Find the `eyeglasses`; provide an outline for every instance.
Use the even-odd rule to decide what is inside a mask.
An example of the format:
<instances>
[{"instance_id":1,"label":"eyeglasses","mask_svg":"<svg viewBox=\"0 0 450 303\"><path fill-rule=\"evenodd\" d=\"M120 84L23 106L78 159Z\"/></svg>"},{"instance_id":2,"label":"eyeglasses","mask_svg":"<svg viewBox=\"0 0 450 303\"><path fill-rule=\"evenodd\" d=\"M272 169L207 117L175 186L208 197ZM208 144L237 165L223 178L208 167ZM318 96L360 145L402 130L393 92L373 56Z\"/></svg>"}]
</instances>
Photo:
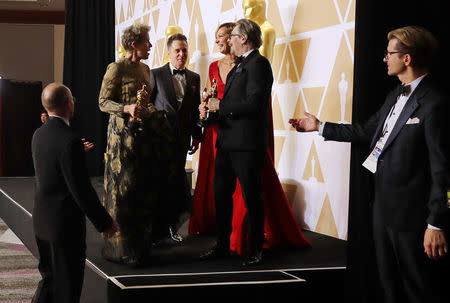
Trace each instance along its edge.
<instances>
[{"instance_id":1,"label":"eyeglasses","mask_svg":"<svg viewBox=\"0 0 450 303\"><path fill-rule=\"evenodd\" d=\"M382 58L387 59L393 54L399 53L402 54L407 54L404 52L395 51L389 52L391 51L385 51L384 53L384 57Z\"/></svg>"}]
</instances>

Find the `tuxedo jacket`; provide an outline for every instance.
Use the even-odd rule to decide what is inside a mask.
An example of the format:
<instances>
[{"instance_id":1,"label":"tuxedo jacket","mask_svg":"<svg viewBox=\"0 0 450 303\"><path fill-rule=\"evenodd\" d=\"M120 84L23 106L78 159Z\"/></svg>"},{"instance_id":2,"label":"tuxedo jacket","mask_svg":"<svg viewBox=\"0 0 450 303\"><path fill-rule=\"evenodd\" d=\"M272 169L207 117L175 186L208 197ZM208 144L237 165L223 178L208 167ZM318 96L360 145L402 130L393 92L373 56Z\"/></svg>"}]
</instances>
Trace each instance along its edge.
<instances>
[{"instance_id":1,"label":"tuxedo jacket","mask_svg":"<svg viewBox=\"0 0 450 303\"><path fill-rule=\"evenodd\" d=\"M383 216L383 220L391 227L397 230L404 231L423 229L429 224L438 227L445 228L448 223L447 214L447 191L448 154L446 154L446 135L448 123L446 115L448 107L448 100L434 87L430 76L425 76L410 96L379 156L376 173L374 175L374 211ZM382 107L364 125L356 124L350 125L326 123L322 134L326 140L345 141L371 141L370 147L372 151L381 135L384 123L391 109L397 100L399 88L389 93Z\"/></svg>"},{"instance_id":2,"label":"tuxedo jacket","mask_svg":"<svg viewBox=\"0 0 450 303\"><path fill-rule=\"evenodd\" d=\"M102 232L112 224L112 219L101 204L89 180L82 141L61 118L51 117L42 126L35 131L32 140L32 154L35 171L36 185L35 198L33 212L33 221L35 234L38 238L51 242L77 241L85 239L86 227L86 214L98 231Z\"/></svg>"},{"instance_id":3,"label":"tuxedo jacket","mask_svg":"<svg viewBox=\"0 0 450 303\"><path fill-rule=\"evenodd\" d=\"M273 79L272 69L269 61L256 50L254 50L236 66L231 70L227 77L223 98L220 104L218 137L216 142L216 146L225 150L232 151L260 151L265 152L267 148L269 123L268 117Z\"/></svg>"},{"instance_id":4,"label":"tuxedo jacket","mask_svg":"<svg viewBox=\"0 0 450 303\"><path fill-rule=\"evenodd\" d=\"M185 94L180 109L178 106L169 63L163 66L150 71L150 78L151 88L150 101L155 105L156 109L166 111L168 119L178 134L178 140L185 155L191 143L191 138L201 141L202 137L202 131L200 127L196 125L199 118L199 112L198 108L200 103L200 77L198 74L186 69L186 83Z\"/></svg>"}]
</instances>

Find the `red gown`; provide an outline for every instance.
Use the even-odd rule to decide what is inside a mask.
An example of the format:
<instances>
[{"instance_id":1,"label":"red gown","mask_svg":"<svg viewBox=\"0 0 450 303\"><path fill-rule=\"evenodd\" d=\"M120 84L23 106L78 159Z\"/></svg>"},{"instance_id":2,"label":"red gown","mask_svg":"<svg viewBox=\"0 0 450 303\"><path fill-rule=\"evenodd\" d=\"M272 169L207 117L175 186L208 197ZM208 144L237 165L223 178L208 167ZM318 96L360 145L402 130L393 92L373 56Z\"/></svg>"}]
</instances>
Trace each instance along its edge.
<instances>
[{"instance_id":1,"label":"red gown","mask_svg":"<svg viewBox=\"0 0 450 303\"><path fill-rule=\"evenodd\" d=\"M265 239L264 248L287 245L302 247L309 247L310 243L303 235L293 214L279 179L273 163L273 127L271 107L270 108L270 128L269 145L266 156L262 175L263 197L265 221L264 219ZM217 125L206 127L204 139L201 145L197 179L193 198L191 218L189 224L189 234L215 234L216 229L215 216L215 208L213 187L214 163L216 155ZM230 237L230 249L242 255L246 253L248 229L247 225L246 210L239 180L237 180L236 189L233 196L233 210L232 233ZM217 90L219 99L223 98L225 85L219 75L218 61L214 61L209 68L209 76L210 80L217 78Z\"/></svg>"}]
</instances>

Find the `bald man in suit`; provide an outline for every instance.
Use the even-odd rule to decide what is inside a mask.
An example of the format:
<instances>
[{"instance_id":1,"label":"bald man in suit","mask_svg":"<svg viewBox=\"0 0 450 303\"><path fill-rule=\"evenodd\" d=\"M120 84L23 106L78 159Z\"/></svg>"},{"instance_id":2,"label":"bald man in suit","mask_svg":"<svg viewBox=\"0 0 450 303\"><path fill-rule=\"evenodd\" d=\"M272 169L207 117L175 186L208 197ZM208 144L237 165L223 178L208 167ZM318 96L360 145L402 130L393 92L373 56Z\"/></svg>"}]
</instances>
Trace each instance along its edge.
<instances>
[{"instance_id":1,"label":"bald man in suit","mask_svg":"<svg viewBox=\"0 0 450 303\"><path fill-rule=\"evenodd\" d=\"M33 221L35 236L39 252L39 269L42 277L32 301L34 303L58 302L73 303L79 302L83 283L86 252L86 215L99 232L103 232L104 236L111 237L117 230L117 224L102 206L90 182L87 172L82 139L76 135L70 127L69 121L74 111L74 102L70 90L62 84L53 83L45 87L42 93L42 104L48 113L49 117L43 125L35 131L32 140L32 153L35 172L36 186L33 214Z\"/></svg>"}]
</instances>

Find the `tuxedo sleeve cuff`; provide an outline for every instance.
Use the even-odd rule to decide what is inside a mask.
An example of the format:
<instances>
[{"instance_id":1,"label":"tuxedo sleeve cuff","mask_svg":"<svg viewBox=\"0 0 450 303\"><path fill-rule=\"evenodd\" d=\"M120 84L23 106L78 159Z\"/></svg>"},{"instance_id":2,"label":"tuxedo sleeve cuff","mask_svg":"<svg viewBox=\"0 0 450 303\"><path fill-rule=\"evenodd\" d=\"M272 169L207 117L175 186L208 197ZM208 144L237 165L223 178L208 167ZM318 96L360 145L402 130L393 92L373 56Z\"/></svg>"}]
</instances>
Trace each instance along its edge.
<instances>
[{"instance_id":1,"label":"tuxedo sleeve cuff","mask_svg":"<svg viewBox=\"0 0 450 303\"><path fill-rule=\"evenodd\" d=\"M319 128L318 132L321 137L323 133L323 132L326 122L320 122Z\"/></svg>"},{"instance_id":2,"label":"tuxedo sleeve cuff","mask_svg":"<svg viewBox=\"0 0 450 303\"><path fill-rule=\"evenodd\" d=\"M427 227L428 229L437 230L443 230L441 228L434 226L430 224L429 223Z\"/></svg>"}]
</instances>

